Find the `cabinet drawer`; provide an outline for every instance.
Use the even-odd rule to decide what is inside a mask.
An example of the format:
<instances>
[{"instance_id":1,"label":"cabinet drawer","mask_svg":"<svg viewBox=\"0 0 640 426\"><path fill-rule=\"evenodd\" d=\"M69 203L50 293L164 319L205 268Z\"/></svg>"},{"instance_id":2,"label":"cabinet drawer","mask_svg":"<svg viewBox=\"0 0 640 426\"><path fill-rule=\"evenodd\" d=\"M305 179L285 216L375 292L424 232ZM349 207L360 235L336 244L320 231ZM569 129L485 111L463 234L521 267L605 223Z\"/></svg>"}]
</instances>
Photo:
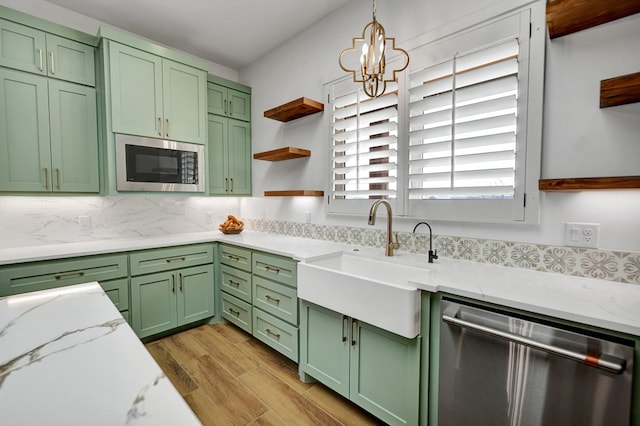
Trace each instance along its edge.
<instances>
[{"instance_id":1,"label":"cabinet drawer","mask_svg":"<svg viewBox=\"0 0 640 426\"><path fill-rule=\"evenodd\" d=\"M222 274L221 290L237 297L246 302L250 303L252 298L252 293L251 274L247 272L235 269L225 265L221 265L221 276Z\"/></svg>"},{"instance_id":2,"label":"cabinet drawer","mask_svg":"<svg viewBox=\"0 0 640 426\"><path fill-rule=\"evenodd\" d=\"M36 262L0 268L0 296L4 296L65 286L93 281L104 281L126 277L128 273L127 255L109 255L107 256L96 256L59 261Z\"/></svg>"},{"instance_id":3,"label":"cabinet drawer","mask_svg":"<svg viewBox=\"0 0 640 426\"><path fill-rule=\"evenodd\" d=\"M127 311L129 308L129 292L128 279L123 279L116 280L99 283L107 295L119 311Z\"/></svg>"},{"instance_id":4,"label":"cabinet drawer","mask_svg":"<svg viewBox=\"0 0 640 426\"><path fill-rule=\"evenodd\" d=\"M251 305L235 297L225 293L221 293L222 303L222 317L249 333L252 333L253 328L252 325L252 314L251 316L252 309Z\"/></svg>"},{"instance_id":5,"label":"cabinet drawer","mask_svg":"<svg viewBox=\"0 0 640 426\"><path fill-rule=\"evenodd\" d=\"M275 349L295 362L298 362L298 329L295 327L257 308L253 308L253 323L254 329L253 336Z\"/></svg>"},{"instance_id":6,"label":"cabinet drawer","mask_svg":"<svg viewBox=\"0 0 640 426\"><path fill-rule=\"evenodd\" d=\"M292 324L297 325L298 321L298 312L297 293L296 289L256 276L253 279L253 305L260 308L264 311Z\"/></svg>"},{"instance_id":7,"label":"cabinet drawer","mask_svg":"<svg viewBox=\"0 0 640 426\"><path fill-rule=\"evenodd\" d=\"M249 272L251 272L251 251L247 249L222 244L220 247L220 263Z\"/></svg>"},{"instance_id":8,"label":"cabinet drawer","mask_svg":"<svg viewBox=\"0 0 640 426\"><path fill-rule=\"evenodd\" d=\"M154 249L140 252L136 252L130 255L131 265L131 275L133 276L184 268L206 264L213 263L213 248L212 244L200 244L193 245L160 249Z\"/></svg>"},{"instance_id":9,"label":"cabinet drawer","mask_svg":"<svg viewBox=\"0 0 640 426\"><path fill-rule=\"evenodd\" d=\"M289 258L263 253L253 253L253 273L269 279L274 280L293 287L297 287L297 262Z\"/></svg>"}]
</instances>

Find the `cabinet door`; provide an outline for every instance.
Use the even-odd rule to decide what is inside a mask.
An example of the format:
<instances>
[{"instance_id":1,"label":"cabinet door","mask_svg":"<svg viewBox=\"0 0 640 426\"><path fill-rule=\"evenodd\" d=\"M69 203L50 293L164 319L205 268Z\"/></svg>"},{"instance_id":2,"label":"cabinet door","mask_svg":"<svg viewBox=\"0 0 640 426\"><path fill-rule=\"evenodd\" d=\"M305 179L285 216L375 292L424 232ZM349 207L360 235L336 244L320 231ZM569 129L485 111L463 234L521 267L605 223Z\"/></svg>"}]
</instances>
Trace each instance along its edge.
<instances>
[{"instance_id":1,"label":"cabinet door","mask_svg":"<svg viewBox=\"0 0 640 426\"><path fill-rule=\"evenodd\" d=\"M51 140L51 165L53 173L53 191L58 192L99 192L97 113L95 88L88 87L51 79L49 83L49 97Z\"/></svg>"},{"instance_id":2,"label":"cabinet door","mask_svg":"<svg viewBox=\"0 0 640 426\"><path fill-rule=\"evenodd\" d=\"M154 55L109 41L109 72L111 87L112 128L114 132L153 137L163 137L162 86L162 59Z\"/></svg>"},{"instance_id":3,"label":"cabinet door","mask_svg":"<svg viewBox=\"0 0 640 426\"><path fill-rule=\"evenodd\" d=\"M206 144L207 91L206 86L206 72L186 65L163 59L163 86L164 136L168 139L202 144Z\"/></svg>"},{"instance_id":4,"label":"cabinet door","mask_svg":"<svg viewBox=\"0 0 640 426\"><path fill-rule=\"evenodd\" d=\"M300 368L315 379L345 397L349 398L349 356L350 346L348 326L349 322L347 317L324 308L305 302L301 302L300 341Z\"/></svg>"},{"instance_id":5,"label":"cabinet door","mask_svg":"<svg viewBox=\"0 0 640 426\"><path fill-rule=\"evenodd\" d=\"M227 96L229 104L228 109L229 113L229 117L239 120L250 121L251 115L251 95L246 93L241 92L233 89L228 89L228 96Z\"/></svg>"},{"instance_id":6,"label":"cabinet door","mask_svg":"<svg viewBox=\"0 0 640 426\"><path fill-rule=\"evenodd\" d=\"M389 424L417 424L419 412L420 343L420 337L408 339L364 323L357 321L349 323L355 333L355 344L351 346L351 362L350 399Z\"/></svg>"},{"instance_id":7,"label":"cabinet door","mask_svg":"<svg viewBox=\"0 0 640 426\"><path fill-rule=\"evenodd\" d=\"M211 114L215 114L223 116L227 115L227 88L213 83L207 83L207 112Z\"/></svg>"},{"instance_id":8,"label":"cabinet door","mask_svg":"<svg viewBox=\"0 0 640 426\"><path fill-rule=\"evenodd\" d=\"M0 69L0 191L18 191L22 192L45 191L51 191L51 179L49 122L47 78L14 70Z\"/></svg>"},{"instance_id":9,"label":"cabinet door","mask_svg":"<svg viewBox=\"0 0 640 426\"><path fill-rule=\"evenodd\" d=\"M209 182L209 193L213 195L227 195L229 187L228 168L228 163L226 159L228 158L228 119L212 114L208 114L208 150Z\"/></svg>"},{"instance_id":10,"label":"cabinet door","mask_svg":"<svg viewBox=\"0 0 640 426\"><path fill-rule=\"evenodd\" d=\"M45 33L35 29L17 24L12 22L0 19L0 66L46 75L46 46Z\"/></svg>"},{"instance_id":11,"label":"cabinet door","mask_svg":"<svg viewBox=\"0 0 640 426\"><path fill-rule=\"evenodd\" d=\"M251 140L250 123L229 119L228 123L228 144L229 194L234 195L251 195Z\"/></svg>"},{"instance_id":12,"label":"cabinet door","mask_svg":"<svg viewBox=\"0 0 640 426\"><path fill-rule=\"evenodd\" d=\"M182 325L214 316L215 312L214 303L214 284L213 265L206 265L202 266L176 271L178 284L177 301L177 305L178 325Z\"/></svg>"},{"instance_id":13,"label":"cabinet door","mask_svg":"<svg viewBox=\"0 0 640 426\"><path fill-rule=\"evenodd\" d=\"M89 86L95 86L95 50L93 47L71 40L59 37L51 34L46 35L47 54L48 76Z\"/></svg>"},{"instance_id":14,"label":"cabinet door","mask_svg":"<svg viewBox=\"0 0 640 426\"><path fill-rule=\"evenodd\" d=\"M131 278L131 296L132 326L137 335L141 338L159 333L177 327L177 313L176 294L177 288L176 277L173 272L161 273Z\"/></svg>"}]
</instances>

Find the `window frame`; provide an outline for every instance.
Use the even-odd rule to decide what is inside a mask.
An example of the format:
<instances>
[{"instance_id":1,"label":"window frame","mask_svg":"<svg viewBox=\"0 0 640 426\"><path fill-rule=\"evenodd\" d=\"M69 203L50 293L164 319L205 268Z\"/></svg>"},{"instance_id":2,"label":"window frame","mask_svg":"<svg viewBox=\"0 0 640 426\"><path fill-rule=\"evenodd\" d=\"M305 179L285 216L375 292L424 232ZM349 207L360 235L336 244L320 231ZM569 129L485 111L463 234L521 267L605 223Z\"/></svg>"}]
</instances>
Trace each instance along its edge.
<instances>
[{"instance_id":1,"label":"window frame","mask_svg":"<svg viewBox=\"0 0 640 426\"><path fill-rule=\"evenodd\" d=\"M398 175L397 194L393 203L394 215L401 217L456 222L487 223L538 224L540 209L538 183L540 178L541 162L545 42L546 38L545 15L545 2L538 0L534 2L525 2L507 11L496 13L489 10L432 32L419 36L407 43L404 47L409 53L411 60L409 67L399 75L398 90ZM513 199L488 199L410 200L408 192L409 184L409 108L408 79L417 62L424 64L424 60L415 61L419 52L436 44L448 41L500 23L517 15L520 22L521 51L525 46L526 53L517 78L526 80L526 85L519 84L518 115L517 119L518 147L516 154L516 191ZM342 214L365 215L374 200L334 200L331 181L332 158L330 153L327 165L329 179L326 214ZM324 84L327 95L332 85L343 82L345 77ZM326 128L331 140L331 114L328 113ZM338 207L334 201L342 201ZM474 48L460 49L466 51ZM475 48L482 47L479 43Z\"/></svg>"}]
</instances>

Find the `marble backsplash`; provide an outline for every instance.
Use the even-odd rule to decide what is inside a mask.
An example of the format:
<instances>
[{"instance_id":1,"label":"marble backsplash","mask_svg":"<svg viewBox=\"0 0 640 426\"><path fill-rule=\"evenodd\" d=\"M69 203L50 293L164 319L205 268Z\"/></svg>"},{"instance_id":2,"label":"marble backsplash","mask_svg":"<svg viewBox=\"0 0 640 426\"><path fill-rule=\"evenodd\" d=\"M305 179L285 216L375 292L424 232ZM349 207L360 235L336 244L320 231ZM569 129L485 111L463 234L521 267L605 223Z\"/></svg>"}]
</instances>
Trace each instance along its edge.
<instances>
[{"instance_id":1,"label":"marble backsplash","mask_svg":"<svg viewBox=\"0 0 640 426\"><path fill-rule=\"evenodd\" d=\"M519 268L577 276L593 278L622 283L640 284L640 252L629 252L548 245L441 235L434 235L433 246L439 256ZM376 247L384 247L386 232L381 229L296 223L292 222L245 218L245 227L250 230ZM399 250L408 252L426 254L429 246L429 237L425 229L420 228L417 233L398 232Z\"/></svg>"},{"instance_id":2,"label":"marble backsplash","mask_svg":"<svg viewBox=\"0 0 640 426\"><path fill-rule=\"evenodd\" d=\"M228 214L240 215L240 202L234 198L158 196L64 197L0 197L0 249L62 243L154 236L215 230L226 218ZM589 249L442 235L434 235L433 245L439 256L541 271L594 278L617 282L640 284L640 252ZM244 218L247 229L272 233L383 248L385 234L384 230L368 227L364 228L248 218ZM400 251L426 254L428 249L428 235L425 228L420 228L417 234L399 231ZM89 218L89 229L81 230L79 225L80 217Z\"/></svg>"},{"instance_id":3,"label":"marble backsplash","mask_svg":"<svg viewBox=\"0 0 640 426\"><path fill-rule=\"evenodd\" d=\"M218 224L224 222L228 214L238 214L240 204L236 199L207 197L146 196L128 197L124 196L102 197L22 197L2 196L0 200L0 248L7 248L51 244L166 235L171 234L217 230ZM80 229L80 217L89 218L89 227L85 230Z\"/></svg>"}]
</instances>

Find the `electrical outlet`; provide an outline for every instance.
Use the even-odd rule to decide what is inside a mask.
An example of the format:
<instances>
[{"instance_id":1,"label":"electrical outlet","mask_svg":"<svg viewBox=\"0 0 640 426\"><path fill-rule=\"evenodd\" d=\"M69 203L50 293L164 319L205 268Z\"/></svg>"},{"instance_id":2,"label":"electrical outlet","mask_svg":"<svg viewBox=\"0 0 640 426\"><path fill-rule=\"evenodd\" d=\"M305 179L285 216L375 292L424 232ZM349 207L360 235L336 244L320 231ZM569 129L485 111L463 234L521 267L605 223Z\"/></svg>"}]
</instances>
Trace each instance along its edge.
<instances>
[{"instance_id":1,"label":"electrical outlet","mask_svg":"<svg viewBox=\"0 0 640 426\"><path fill-rule=\"evenodd\" d=\"M205 212L205 224L210 225L212 225L214 222L214 214L212 211L209 211Z\"/></svg>"},{"instance_id":2,"label":"electrical outlet","mask_svg":"<svg viewBox=\"0 0 640 426\"><path fill-rule=\"evenodd\" d=\"M564 244L568 246L591 248L598 248L599 224L595 223L578 223L568 222L565 223Z\"/></svg>"},{"instance_id":3,"label":"electrical outlet","mask_svg":"<svg viewBox=\"0 0 640 426\"><path fill-rule=\"evenodd\" d=\"M79 230L84 231L90 230L91 228L91 217L89 216L79 216L78 219Z\"/></svg>"}]
</instances>

